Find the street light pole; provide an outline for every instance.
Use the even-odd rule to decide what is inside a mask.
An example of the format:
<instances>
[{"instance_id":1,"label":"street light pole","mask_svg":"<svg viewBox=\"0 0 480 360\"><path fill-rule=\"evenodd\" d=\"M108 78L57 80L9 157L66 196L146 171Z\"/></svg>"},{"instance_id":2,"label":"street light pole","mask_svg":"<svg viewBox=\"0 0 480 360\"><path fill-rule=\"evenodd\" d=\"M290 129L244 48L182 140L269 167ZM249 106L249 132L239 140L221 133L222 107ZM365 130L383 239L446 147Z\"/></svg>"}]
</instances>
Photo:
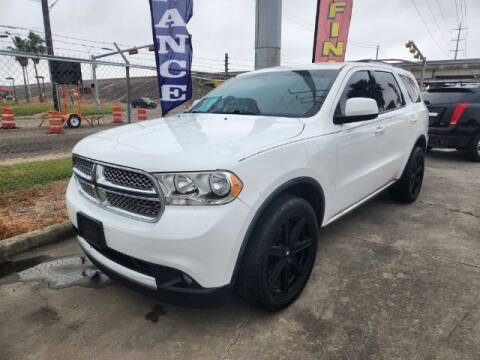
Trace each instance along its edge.
<instances>
[{"instance_id":1,"label":"street light pole","mask_svg":"<svg viewBox=\"0 0 480 360\"><path fill-rule=\"evenodd\" d=\"M12 85L14 96L15 103L18 103L18 101L16 93L15 82L13 77L7 77L6 80L10 80L12 81Z\"/></svg>"},{"instance_id":2,"label":"street light pole","mask_svg":"<svg viewBox=\"0 0 480 360\"><path fill-rule=\"evenodd\" d=\"M123 53L124 51L121 50L116 42L114 42L115 47L117 48L118 52L122 57L125 63L126 77L126 93L127 111L127 115L128 123L131 123L131 118L130 97L130 63L126 57Z\"/></svg>"},{"instance_id":3,"label":"street light pole","mask_svg":"<svg viewBox=\"0 0 480 360\"><path fill-rule=\"evenodd\" d=\"M145 48L150 48L154 45L147 45L121 50L115 42L114 44L118 51L112 51L108 53L100 54L102 55L91 56L91 60L97 60L101 58L120 54L126 63L127 83L127 90L129 91L130 80L129 77L129 63L123 53L128 52L132 50L137 50ZM96 70L97 65L92 63L92 74L94 86L94 98L97 110L99 110L99 93ZM130 107L128 107L128 115L130 121ZM101 48L107 50L112 50L107 48ZM130 95L127 93L127 97Z\"/></svg>"}]
</instances>

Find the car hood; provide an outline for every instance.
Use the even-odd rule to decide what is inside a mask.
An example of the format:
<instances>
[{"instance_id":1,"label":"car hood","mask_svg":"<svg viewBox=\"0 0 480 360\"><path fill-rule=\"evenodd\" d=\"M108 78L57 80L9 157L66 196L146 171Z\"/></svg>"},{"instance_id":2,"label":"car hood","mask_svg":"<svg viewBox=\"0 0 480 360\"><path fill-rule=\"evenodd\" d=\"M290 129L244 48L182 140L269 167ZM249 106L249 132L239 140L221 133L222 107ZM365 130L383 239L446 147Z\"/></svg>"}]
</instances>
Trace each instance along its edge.
<instances>
[{"instance_id":1,"label":"car hood","mask_svg":"<svg viewBox=\"0 0 480 360\"><path fill-rule=\"evenodd\" d=\"M244 157L256 152L279 144L288 139L298 136L303 131L304 125L299 119L244 115L200 114L184 113L175 116L122 126L97 133L82 140L74 147L73 152L79 155L102 161L141 169L152 172L212 170L222 168L226 168Z\"/></svg>"}]
</instances>

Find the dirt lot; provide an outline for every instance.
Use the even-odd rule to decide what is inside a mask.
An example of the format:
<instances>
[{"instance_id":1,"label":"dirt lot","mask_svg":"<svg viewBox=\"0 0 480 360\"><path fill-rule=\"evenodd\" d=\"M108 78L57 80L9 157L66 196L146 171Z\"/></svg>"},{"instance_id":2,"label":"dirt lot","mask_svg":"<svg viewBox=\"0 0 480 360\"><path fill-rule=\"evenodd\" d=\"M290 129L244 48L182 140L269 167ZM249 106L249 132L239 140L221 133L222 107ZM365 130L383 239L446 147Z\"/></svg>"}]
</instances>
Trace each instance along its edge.
<instances>
[{"instance_id":1,"label":"dirt lot","mask_svg":"<svg viewBox=\"0 0 480 360\"><path fill-rule=\"evenodd\" d=\"M62 180L36 186L33 188L12 191L2 195L0 199L0 241L15 235L26 233L35 230L54 224L62 222L67 219L67 214L65 206L65 193L68 180Z\"/></svg>"},{"instance_id":2,"label":"dirt lot","mask_svg":"<svg viewBox=\"0 0 480 360\"><path fill-rule=\"evenodd\" d=\"M237 299L218 309L192 309L163 304L91 274L92 269L80 261L80 251L73 239L62 243L25 254L0 270L4 274L43 262L36 267L5 277L0 288L0 359L251 359L256 358L291 359L480 359L480 165L465 161L459 153L433 151L429 156L424 187L418 202L407 206L393 202L384 194L321 232L317 261L310 281L299 300L283 312L272 314L257 310Z\"/></svg>"}]
</instances>

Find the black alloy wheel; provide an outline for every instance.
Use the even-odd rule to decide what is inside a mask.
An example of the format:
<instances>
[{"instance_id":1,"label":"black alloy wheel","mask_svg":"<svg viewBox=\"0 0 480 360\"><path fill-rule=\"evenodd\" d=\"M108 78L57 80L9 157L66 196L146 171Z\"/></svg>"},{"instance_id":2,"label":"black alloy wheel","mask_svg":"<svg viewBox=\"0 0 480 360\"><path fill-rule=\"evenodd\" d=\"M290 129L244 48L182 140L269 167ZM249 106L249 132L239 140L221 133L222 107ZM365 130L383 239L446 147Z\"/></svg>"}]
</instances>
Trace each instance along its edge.
<instances>
[{"instance_id":1,"label":"black alloy wheel","mask_svg":"<svg viewBox=\"0 0 480 360\"><path fill-rule=\"evenodd\" d=\"M264 210L253 230L241 262L236 283L236 287L240 295L248 301L269 311L277 311L291 304L301 293L312 271L316 256L318 239L318 223L317 216L311 205L305 199L292 195L285 194L278 197Z\"/></svg>"},{"instance_id":2,"label":"black alloy wheel","mask_svg":"<svg viewBox=\"0 0 480 360\"><path fill-rule=\"evenodd\" d=\"M424 174L424 157L420 156L417 156L414 160L414 162L412 170L410 176L410 188L409 186L411 196L416 198L420 192L422 186Z\"/></svg>"},{"instance_id":3,"label":"black alloy wheel","mask_svg":"<svg viewBox=\"0 0 480 360\"><path fill-rule=\"evenodd\" d=\"M395 200L406 203L413 203L418 197L422 188L425 166L425 153L423 148L416 146L413 150L400 179L389 189L390 193Z\"/></svg>"},{"instance_id":4,"label":"black alloy wheel","mask_svg":"<svg viewBox=\"0 0 480 360\"><path fill-rule=\"evenodd\" d=\"M269 289L274 296L287 297L293 293L298 292L298 288L304 284L306 276L309 274L314 249L312 235L306 225L307 221L306 216L293 216L284 220L280 228L270 249L265 270Z\"/></svg>"}]
</instances>

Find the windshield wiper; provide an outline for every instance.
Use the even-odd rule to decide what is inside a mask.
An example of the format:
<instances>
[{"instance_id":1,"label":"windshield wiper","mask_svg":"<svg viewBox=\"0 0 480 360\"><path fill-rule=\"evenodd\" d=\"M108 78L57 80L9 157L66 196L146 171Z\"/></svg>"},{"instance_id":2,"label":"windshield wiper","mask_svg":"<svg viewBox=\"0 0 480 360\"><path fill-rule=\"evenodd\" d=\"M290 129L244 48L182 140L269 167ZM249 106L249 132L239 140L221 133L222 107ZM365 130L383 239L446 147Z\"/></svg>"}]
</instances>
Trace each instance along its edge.
<instances>
[{"instance_id":1,"label":"windshield wiper","mask_svg":"<svg viewBox=\"0 0 480 360\"><path fill-rule=\"evenodd\" d=\"M232 110L234 111L224 112L220 112L218 113L227 114L232 114L249 115L259 115L259 113L246 110Z\"/></svg>"}]
</instances>

